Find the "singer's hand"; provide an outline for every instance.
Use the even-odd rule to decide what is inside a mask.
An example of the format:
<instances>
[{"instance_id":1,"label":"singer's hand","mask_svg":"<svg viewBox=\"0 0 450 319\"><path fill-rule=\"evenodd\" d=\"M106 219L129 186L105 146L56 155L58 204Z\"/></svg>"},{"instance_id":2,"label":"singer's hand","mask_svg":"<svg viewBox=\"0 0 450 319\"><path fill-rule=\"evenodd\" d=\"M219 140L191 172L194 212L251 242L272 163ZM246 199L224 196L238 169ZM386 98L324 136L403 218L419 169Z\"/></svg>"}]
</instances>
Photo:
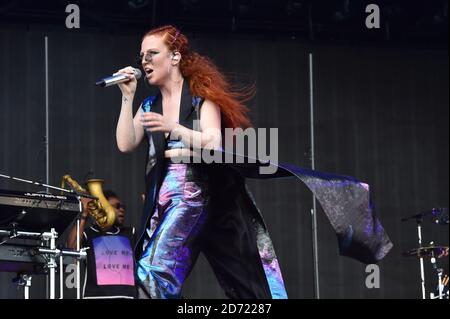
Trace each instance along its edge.
<instances>
[{"instance_id":1,"label":"singer's hand","mask_svg":"<svg viewBox=\"0 0 450 319\"><path fill-rule=\"evenodd\" d=\"M130 80L129 81L117 84L119 87L121 91L123 96L132 97L133 97L136 91L137 83L137 81L133 70L135 70L130 66L127 67L119 70L115 73L119 73L126 74Z\"/></svg>"},{"instance_id":2,"label":"singer's hand","mask_svg":"<svg viewBox=\"0 0 450 319\"><path fill-rule=\"evenodd\" d=\"M141 114L141 123L144 128L145 129L151 132L161 131L162 132L169 133L178 125L177 122L168 119L162 115L158 113L152 112L145 112Z\"/></svg>"}]
</instances>

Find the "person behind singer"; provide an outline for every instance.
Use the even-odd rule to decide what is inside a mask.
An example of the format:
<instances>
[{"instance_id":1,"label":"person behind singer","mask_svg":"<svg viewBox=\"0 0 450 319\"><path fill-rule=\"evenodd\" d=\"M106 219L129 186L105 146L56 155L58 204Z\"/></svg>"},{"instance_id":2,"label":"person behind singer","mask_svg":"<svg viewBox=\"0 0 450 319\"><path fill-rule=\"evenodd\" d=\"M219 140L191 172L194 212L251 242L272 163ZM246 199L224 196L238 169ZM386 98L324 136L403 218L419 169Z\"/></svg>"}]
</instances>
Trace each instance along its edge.
<instances>
[{"instance_id":1,"label":"person behind singer","mask_svg":"<svg viewBox=\"0 0 450 319\"><path fill-rule=\"evenodd\" d=\"M211 61L190 49L187 37L173 26L163 26L146 32L142 40L139 61L145 73L145 81L159 89L159 95L146 97L133 118L133 102L137 84L133 67L122 68L118 73L127 74L129 81L118 84L122 94L122 103L116 131L117 144L120 151L129 152L135 150L145 136L148 142L148 156L146 174L147 187L142 226L136 250L138 288L140 298L180 298L184 282L191 271L200 252L205 254L227 296L231 298L287 298L277 259L265 225L246 188L242 178L233 171L227 171L220 167L191 163L196 149L221 149L223 128L250 128L251 124L246 114L247 109L242 102L248 94L232 91L228 82Z\"/></svg>"},{"instance_id":2,"label":"person behind singer","mask_svg":"<svg viewBox=\"0 0 450 319\"><path fill-rule=\"evenodd\" d=\"M136 297L135 272L135 261L132 247L135 243L135 231L134 227L124 227L126 209L117 195L112 190L105 190L104 195L115 211L115 222L109 229L102 229L94 223L88 223L89 216L87 205L90 199L82 199L83 207L80 222L80 247L87 247L86 269L83 287L83 299L118 298L132 299ZM76 224L69 234L67 241L68 248L77 249L77 243Z\"/></svg>"}]
</instances>

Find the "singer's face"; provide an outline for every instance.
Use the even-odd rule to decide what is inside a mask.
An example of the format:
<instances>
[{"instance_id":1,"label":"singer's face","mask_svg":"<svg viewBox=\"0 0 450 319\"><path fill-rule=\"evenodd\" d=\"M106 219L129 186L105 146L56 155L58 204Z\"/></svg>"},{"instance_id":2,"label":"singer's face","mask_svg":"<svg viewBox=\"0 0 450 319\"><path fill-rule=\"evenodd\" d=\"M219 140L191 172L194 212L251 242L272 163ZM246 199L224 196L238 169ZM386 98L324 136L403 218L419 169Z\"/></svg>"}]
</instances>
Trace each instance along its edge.
<instances>
[{"instance_id":1,"label":"singer's face","mask_svg":"<svg viewBox=\"0 0 450 319\"><path fill-rule=\"evenodd\" d=\"M160 36L151 35L144 38L141 45L141 52L140 52L142 67L145 72L146 79L150 85L163 85L169 78L171 70L171 53Z\"/></svg>"}]
</instances>

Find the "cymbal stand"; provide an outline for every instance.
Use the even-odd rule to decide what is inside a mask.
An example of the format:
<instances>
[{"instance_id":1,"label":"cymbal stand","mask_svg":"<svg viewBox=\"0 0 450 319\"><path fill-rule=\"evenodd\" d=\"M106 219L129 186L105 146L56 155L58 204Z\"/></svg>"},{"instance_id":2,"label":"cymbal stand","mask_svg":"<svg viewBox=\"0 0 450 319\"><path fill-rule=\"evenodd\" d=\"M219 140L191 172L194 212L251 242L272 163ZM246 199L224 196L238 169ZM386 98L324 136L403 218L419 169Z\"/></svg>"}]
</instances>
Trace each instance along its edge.
<instances>
[{"instance_id":1,"label":"cymbal stand","mask_svg":"<svg viewBox=\"0 0 450 319\"><path fill-rule=\"evenodd\" d=\"M426 299L425 284L425 280L424 261L422 255L419 259L420 266L421 286L422 295L422 299ZM418 240L419 248L422 248L422 229L421 225L423 220L422 216L420 216L416 218L417 228Z\"/></svg>"},{"instance_id":2,"label":"cymbal stand","mask_svg":"<svg viewBox=\"0 0 450 319\"><path fill-rule=\"evenodd\" d=\"M442 268L438 268L436 263L436 259L433 252L433 255L430 260L432 265L432 268L436 271L438 278L438 298L436 299L443 299L443 292L444 286L442 280L443 270ZM431 298L433 299L434 295L432 294Z\"/></svg>"}]
</instances>

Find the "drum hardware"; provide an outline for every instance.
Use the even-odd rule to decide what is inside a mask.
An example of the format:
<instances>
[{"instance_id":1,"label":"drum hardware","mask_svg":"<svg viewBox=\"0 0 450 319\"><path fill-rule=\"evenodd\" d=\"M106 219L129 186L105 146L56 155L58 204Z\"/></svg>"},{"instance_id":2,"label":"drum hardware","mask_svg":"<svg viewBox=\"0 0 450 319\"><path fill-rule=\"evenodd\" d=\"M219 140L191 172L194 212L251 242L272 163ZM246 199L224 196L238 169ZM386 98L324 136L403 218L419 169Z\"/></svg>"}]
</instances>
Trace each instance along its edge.
<instances>
[{"instance_id":1,"label":"drum hardware","mask_svg":"<svg viewBox=\"0 0 450 319\"><path fill-rule=\"evenodd\" d=\"M424 247L411 249L404 252L403 255L406 256L426 257L435 258L441 258L447 256L449 251L449 247L445 246L427 246L429 247Z\"/></svg>"},{"instance_id":2,"label":"drum hardware","mask_svg":"<svg viewBox=\"0 0 450 319\"><path fill-rule=\"evenodd\" d=\"M436 258L448 257L449 247L445 246L435 246L432 241L429 246L422 246L422 224L425 217L431 216L431 220L437 224L442 225L448 225L448 208L433 208L431 210L412 215L401 219L402 222L410 220L415 220L417 226L418 248L411 249L403 252L403 256L416 256L419 260L420 268L422 299L426 299L425 284L424 258L429 258L433 269L436 273L438 278L438 282L437 297L434 297L435 294L431 293L430 296L434 299L443 299L445 296L444 291L445 281L448 285L448 276L446 282L443 276L443 269L437 267ZM448 288L446 295L448 299Z\"/></svg>"}]
</instances>

